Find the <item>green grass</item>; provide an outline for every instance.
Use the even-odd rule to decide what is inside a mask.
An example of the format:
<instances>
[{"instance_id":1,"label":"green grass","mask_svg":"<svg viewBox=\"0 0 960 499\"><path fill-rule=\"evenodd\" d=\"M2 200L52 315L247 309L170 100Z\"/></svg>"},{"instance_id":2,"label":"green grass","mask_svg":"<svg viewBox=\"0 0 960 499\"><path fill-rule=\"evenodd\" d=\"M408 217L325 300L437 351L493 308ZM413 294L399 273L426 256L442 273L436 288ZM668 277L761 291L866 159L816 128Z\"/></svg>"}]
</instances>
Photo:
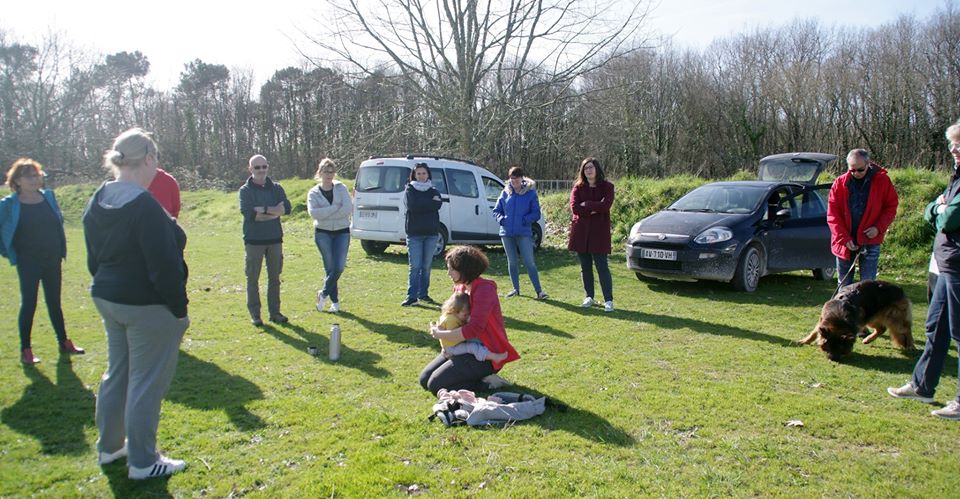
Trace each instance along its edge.
<instances>
[{"instance_id":1,"label":"green grass","mask_svg":"<svg viewBox=\"0 0 960 499\"><path fill-rule=\"evenodd\" d=\"M0 313L7 317L0 368L0 496L253 496L258 497L405 496L412 486L429 496L863 496L939 496L958 487L956 457L960 451L960 424L929 417L931 406L889 398L884 389L907 381L917 355L894 351L886 337L868 346L858 345L847 363L831 363L814 348L793 344L810 329L834 285L800 273L763 278L757 293L742 294L723 283L640 282L625 267L621 250L611 258L618 311L582 310L578 266L566 250L546 248L536 255L549 302L534 301L525 275L520 280L526 296L502 301L510 340L524 357L501 371L519 390L547 395L571 406L504 429L447 428L426 419L434 399L416 383L419 371L439 350L425 330L439 312L431 307L402 308L407 264L404 249L391 247L383 257L366 257L354 241L341 285L343 314L316 313L312 302L323 272L303 207L286 224L283 308L291 324L258 329L247 324L241 243L235 193L185 193L181 220L187 232L191 326L184 338L176 377L163 408L158 445L167 453L190 462L186 471L167 480L128 482L123 464L97 467L95 453L94 395L106 363L104 334L89 296L79 215L89 186L57 191L68 210L68 256L63 297L69 335L89 353L58 363L54 337L41 305L34 327L34 351L44 361L35 368L23 368L17 360L15 268L2 266ZM884 258L880 275L898 280L914 301L914 335L922 341L925 265ZM316 344L325 353L331 323L341 323L344 349L339 363L310 357L305 347ZM956 352L949 355L937 400L942 403L956 395ZM503 251L492 248L490 275L503 290L509 288ZM432 296L443 299L450 285L439 262L434 265ZM309 181L284 181L291 199L301 206ZM803 420L804 428L788 428L786 421ZM930 247L913 250L919 259Z\"/></svg>"}]
</instances>

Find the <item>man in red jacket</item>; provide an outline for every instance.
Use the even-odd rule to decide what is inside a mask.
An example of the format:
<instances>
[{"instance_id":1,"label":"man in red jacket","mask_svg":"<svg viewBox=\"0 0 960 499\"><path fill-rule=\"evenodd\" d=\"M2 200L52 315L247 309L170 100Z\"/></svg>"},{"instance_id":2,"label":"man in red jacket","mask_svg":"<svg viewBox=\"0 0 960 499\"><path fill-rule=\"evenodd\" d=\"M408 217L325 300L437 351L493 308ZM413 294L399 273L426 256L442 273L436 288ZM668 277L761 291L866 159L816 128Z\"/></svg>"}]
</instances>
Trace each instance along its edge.
<instances>
[{"instance_id":1,"label":"man in red jacket","mask_svg":"<svg viewBox=\"0 0 960 499\"><path fill-rule=\"evenodd\" d=\"M863 149L852 149L847 156L848 171L834 181L829 196L827 220L831 233L831 251L837 258L838 282L843 285L853 284L854 260L859 252L860 280L872 280L876 278L881 244L888 229L895 217L898 204L898 196L885 169L870 160L868 152Z\"/></svg>"}]
</instances>

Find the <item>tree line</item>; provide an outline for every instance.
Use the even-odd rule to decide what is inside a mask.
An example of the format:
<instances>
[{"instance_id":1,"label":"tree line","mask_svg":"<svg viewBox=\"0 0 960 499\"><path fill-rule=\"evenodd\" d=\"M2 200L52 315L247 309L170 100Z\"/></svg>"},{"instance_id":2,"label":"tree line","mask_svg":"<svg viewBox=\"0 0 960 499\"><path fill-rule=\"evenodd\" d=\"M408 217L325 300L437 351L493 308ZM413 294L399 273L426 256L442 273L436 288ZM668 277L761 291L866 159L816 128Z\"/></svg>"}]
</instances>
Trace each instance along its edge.
<instances>
[{"instance_id":1,"label":"tree line","mask_svg":"<svg viewBox=\"0 0 960 499\"><path fill-rule=\"evenodd\" d=\"M245 176L246 158L257 152L269 157L274 177L312 176L319 157L335 157L346 177L368 156L412 152L465 157L503 175L511 164L522 164L534 178L571 178L582 156L601 157L609 175L661 177L684 173L713 178L755 167L758 158L772 153L805 150L843 154L853 147L866 147L881 165L935 167L948 162L942 130L960 117L960 11L950 2L926 19L904 16L880 27L826 26L812 20L798 20L722 38L699 50L639 39L645 12L632 11L626 22L590 12L577 19L571 9L508 11L478 14L473 2L468 9L448 10L431 25L407 11L408 31L392 26L403 53L352 2L341 6L347 22L316 38L341 40L340 49L317 41L318 55L302 66L280 69L256 89L251 72L197 60L185 64L175 88L158 90L145 83L151 67L147 55L134 51L98 56L76 50L61 36L49 36L35 44L21 43L0 30L0 158L6 166L19 156L32 156L46 165L56 183L104 179L100 156L118 132L135 125L155 131L161 145L161 162L188 187L235 188ZM361 61L352 46L383 56L375 66ZM573 52L575 40L594 40L575 58L549 59ZM381 37L346 40L358 25ZM518 9L553 5L541 1L510 3ZM414 40L412 33L432 33L452 37Z\"/></svg>"}]
</instances>

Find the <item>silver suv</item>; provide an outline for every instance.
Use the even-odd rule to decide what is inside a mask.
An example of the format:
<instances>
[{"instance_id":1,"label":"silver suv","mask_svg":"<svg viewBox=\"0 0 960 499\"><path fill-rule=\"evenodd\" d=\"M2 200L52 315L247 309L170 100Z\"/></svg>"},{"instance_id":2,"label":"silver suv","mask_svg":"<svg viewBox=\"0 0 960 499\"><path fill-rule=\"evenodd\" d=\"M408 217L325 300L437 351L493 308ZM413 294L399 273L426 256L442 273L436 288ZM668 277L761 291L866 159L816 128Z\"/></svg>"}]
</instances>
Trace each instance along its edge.
<instances>
[{"instance_id":1,"label":"silver suv","mask_svg":"<svg viewBox=\"0 0 960 499\"><path fill-rule=\"evenodd\" d=\"M442 255L447 244L467 244L500 245L499 225L492 212L505 184L499 177L477 164L463 160L437 156L409 155L405 157L373 157L361 163L355 180L354 209L351 231L352 237L361 241L362 248L369 254L381 254L391 244L405 244L405 221L404 190L415 163L426 163L431 171L434 185L440 193L443 203L438 216L441 224L435 256ZM540 248L545 225L542 218L533 227L534 248Z\"/></svg>"}]
</instances>

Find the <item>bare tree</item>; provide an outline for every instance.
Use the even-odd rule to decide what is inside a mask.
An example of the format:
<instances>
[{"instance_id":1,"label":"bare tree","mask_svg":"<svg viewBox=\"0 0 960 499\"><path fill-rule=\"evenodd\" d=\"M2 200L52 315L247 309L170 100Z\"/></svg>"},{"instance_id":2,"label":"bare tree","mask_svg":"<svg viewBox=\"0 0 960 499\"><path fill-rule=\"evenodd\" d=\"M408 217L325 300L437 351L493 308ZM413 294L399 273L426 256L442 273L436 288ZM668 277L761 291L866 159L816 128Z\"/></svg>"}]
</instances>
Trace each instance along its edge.
<instances>
[{"instance_id":1,"label":"bare tree","mask_svg":"<svg viewBox=\"0 0 960 499\"><path fill-rule=\"evenodd\" d=\"M319 47L332 52L365 75L377 74L388 63L399 72L399 83L415 91L446 134L438 148L457 151L468 156L476 155L476 144L489 143L485 137L531 108L551 104L543 98L567 94L556 89L574 86L580 76L636 50L635 39L647 12L644 2L557 0L382 0L376 2L360 2L356 0L328 0L337 22L328 26L332 32L306 36Z\"/></svg>"}]
</instances>

